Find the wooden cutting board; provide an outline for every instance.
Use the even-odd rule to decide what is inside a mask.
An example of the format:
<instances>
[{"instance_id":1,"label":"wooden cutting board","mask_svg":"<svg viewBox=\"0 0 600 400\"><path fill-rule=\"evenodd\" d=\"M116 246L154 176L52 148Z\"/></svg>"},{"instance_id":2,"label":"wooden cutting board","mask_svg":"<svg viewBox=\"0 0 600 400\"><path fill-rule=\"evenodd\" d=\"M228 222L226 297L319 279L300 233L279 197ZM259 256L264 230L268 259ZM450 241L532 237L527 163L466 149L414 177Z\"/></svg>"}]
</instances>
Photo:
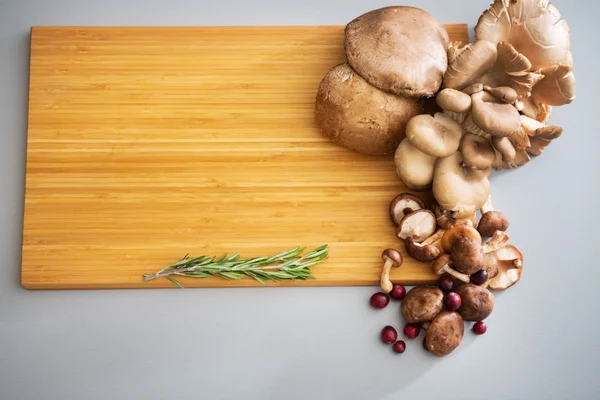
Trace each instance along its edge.
<instances>
[{"instance_id":1,"label":"wooden cutting board","mask_svg":"<svg viewBox=\"0 0 600 400\"><path fill-rule=\"evenodd\" d=\"M217 255L240 252L244 256L268 255L298 246L330 245L330 260L313 268L316 280L268 284L289 286L378 285L381 266L380 252L389 246L404 250L388 218L388 204L394 196L405 190L396 175L392 157L365 157L333 145L321 136L314 123L314 99L320 81L329 69L343 61L343 26L290 27L34 27L31 32L31 50L25 208L22 256L22 285L29 289L176 287L166 279L143 282L142 273L155 271L186 255ZM428 266L406 258L403 267L392 272L393 281L409 284L429 282L435 279ZM262 286L255 280L195 279L181 279L186 287ZM447 25L451 40L468 41L466 25Z\"/></svg>"}]
</instances>

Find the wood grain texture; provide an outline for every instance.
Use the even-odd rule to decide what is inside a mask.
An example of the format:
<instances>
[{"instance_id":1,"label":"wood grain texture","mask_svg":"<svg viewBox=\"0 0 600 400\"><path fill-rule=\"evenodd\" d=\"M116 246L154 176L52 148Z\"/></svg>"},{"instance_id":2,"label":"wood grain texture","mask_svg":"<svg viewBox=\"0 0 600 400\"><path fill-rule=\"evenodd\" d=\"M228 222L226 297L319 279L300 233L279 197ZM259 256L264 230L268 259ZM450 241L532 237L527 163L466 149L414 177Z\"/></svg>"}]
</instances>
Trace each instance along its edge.
<instances>
[{"instance_id":1,"label":"wood grain texture","mask_svg":"<svg viewBox=\"0 0 600 400\"><path fill-rule=\"evenodd\" d=\"M405 251L402 243L396 239L386 211L390 200L404 189L395 173L392 157L364 157L332 144L322 137L314 123L314 99L320 80L330 68L343 61L343 26L314 26L306 27L34 27L31 32L30 90L22 267L22 285L28 289L141 288L175 287L166 279L142 282L142 273L158 270L188 253L193 255L241 252L243 256L267 255L300 245L311 247L329 243L330 260L313 268L316 280L270 284L288 286L378 285L382 250L391 246ZM391 274L394 281L409 284L433 281L429 266L406 258L404 266ZM221 278L181 280L188 287L263 286L253 280L228 281ZM467 25L448 25L452 40L467 41Z\"/></svg>"}]
</instances>

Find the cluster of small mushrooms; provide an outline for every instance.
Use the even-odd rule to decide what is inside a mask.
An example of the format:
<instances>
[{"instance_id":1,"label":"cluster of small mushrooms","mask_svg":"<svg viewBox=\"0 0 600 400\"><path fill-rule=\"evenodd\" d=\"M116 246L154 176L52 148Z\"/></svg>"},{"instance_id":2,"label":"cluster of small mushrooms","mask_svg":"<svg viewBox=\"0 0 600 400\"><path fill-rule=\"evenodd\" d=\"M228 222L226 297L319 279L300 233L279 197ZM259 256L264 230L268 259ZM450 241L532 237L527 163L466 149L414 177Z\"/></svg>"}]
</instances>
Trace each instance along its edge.
<instances>
[{"instance_id":1,"label":"cluster of small mushrooms","mask_svg":"<svg viewBox=\"0 0 600 400\"><path fill-rule=\"evenodd\" d=\"M318 128L333 142L361 154L372 156L393 155L397 174L405 187L414 192L432 191L433 203L428 207L414 194L404 193L396 197L390 205L390 216L409 256L430 265L434 273L441 276L439 285L458 284L456 291L445 293L436 287L418 286L397 299L403 298L402 315L409 324L428 325L425 347L438 356L448 355L461 341L464 329L463 321L478 321L474 329L481 332L483 321L493 310L493 290L503 290L520 280L524 258L517 248L509 244L508 222L502 213L492 210L490 177L491 171L520 167L540 155L551 142L562 134L562 128L548 124L553 107L569 104L575 99L575 82L568 24L549 0L495 0L481 16L475 28L475 41L471 43L452 43L443 25L423 9L405 6L390 6L367 12L348 23L345 29L344 46L346 61L330 70L322 80L316 96L315 114ZM393 293L396 287L389 279L390 268L402 266L402 253L388 248L383 254L384 266L381 280L382 296ZM381 296L374 301L380 305L387 302ZM394 338L393 332L387 329L387 340ZM405 344L398 342L399 353Z\"/></svg>"}]
</instances>

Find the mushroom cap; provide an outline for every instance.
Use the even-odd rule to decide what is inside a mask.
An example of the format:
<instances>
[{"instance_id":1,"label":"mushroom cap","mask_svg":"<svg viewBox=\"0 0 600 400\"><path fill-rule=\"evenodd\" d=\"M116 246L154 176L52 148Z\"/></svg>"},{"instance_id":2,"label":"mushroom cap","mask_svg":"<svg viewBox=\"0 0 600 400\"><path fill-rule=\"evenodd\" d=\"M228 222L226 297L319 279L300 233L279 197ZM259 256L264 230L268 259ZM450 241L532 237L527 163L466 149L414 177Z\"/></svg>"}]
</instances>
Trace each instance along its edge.
<instances>
[{"instance_id":1,"label":"mushroom cap","mask_svg":"<svg viewBox=\"0 0 600 400\"><path fill-rule=\"evenodd\" d=\"M489 277L489 288L496 290L504 290L512 286L520 280L523 266L523 256L517 248L511 245L508 245L494 252L484 255L484 268L497 270L496 274L493 278Z\"/></svg>"},{"instance_id":2,"label":"mushroom cap","mask_svg":"<svg viewBox=\"0 0 600 400\"><path fill-rule=\"evenodd\" d=\"M419 150L411 144L408 138L404 138L396 150L394 159L396 167L397 174L408 189L417 191L429 189L433 181L436 158Z\"/></svg>"},{"instance_id":3,"label":"mushroom cap","mask_svg":"<svg viewBox=\"0 0 600 400\"><path fill-rule=\"evenodd\" d=\"M462 92L470 96L476 93L483 91L484 85L481 83L477 82L470 85L461 90L463 91Z\"/></svg>"},{"instance_id":4,"label":"mushroom cap","mask_svg":"<svg viewBox=\"0 0 600 400\"><path fill-rule=\"evenodd\" d=\"M430 210L424 209L420 209L405 216L401 221L396 230L396 235L403 240L411 236L415 242L421 242L425 240L434 233L437 227L435 216Z\"/></svg>"},{"instance_id":5,"label":"mushroom cap","mask_svg":"<svg viewBox=\"0 0 600 400\"><path fill-rule=\"evenodd\" d=\"M493 96L486 92L481 92L472 95L472 108L471 113L473 121L480 129L494 136L498 136L503 137L512 135L520 129L520 115L517 109L511 104L506 103L497 99Z\"/></svg>"},{"instance_id":6,"label":"mushroom cap","mask_svg":"<svg viewBox=\"0 0 600 400\"><path fill-rule=\"evenodd\" d=\"M494 306L494 296L489 290L483 287L472 284L462 284L457 289L457 293L461 296L462 304L458 311L465 321L477 321L486 319L492 313Z\"/></svg>"},{"instance_id":7,"label":"mushroom cap","mask_svg":"<svg viewBox=\"0 0 600 400\"><path fill-rule=\"evenodd\" d=\"M392 248L388 248L382 252L382 259L386 262L391 261L392 263L392 267L397 268L401 266L403 262L403 258L400 252Z\"/></svg>"},{"instance_id":8,"label":"mushroom cap","mask_svg":"<svg viewBox=\"0 0 600 400\"><path fill-rule=\"evenodd\" d=\"M490 142L487 138L467 133L462 139L460 150L463 156L465 166L482 170L485 170L492 167L495 159L495 151Z\"/></svg>"},{"instance_id":9,"label":"mushroom cap","mask_svg":"<svg viewBox=\"0 0 600 400\"><path fill-rule=\"evenodd\" d=\"M553 106L559 106L572 103L575 99L576 85L575 79L571 66L563 64L559 64L554 66L543 69L539 71L544 77L533 87L532 96L534 102L540 104L540 103Z\"/></svg>"},{"instance_id":10,"label":"mushroom cap","mask_svg":"<svg viewBox=\"0 0 600 400\"><path fill-rule=\"evenodd\" d=\"M435 316L426 332L425 345L428 351L437 356L442 357L448 355L461 344L464 333L464 320L458 312L444 311Z\"/></svg>"},{"instance_id":11,"label":"mushroom cap","mask_svg":"<svg viewBox=\"0 0 600 400\"><path fill-rule=\"evenodd\" d=\"M443 249L446 253L451 253L455 242L462 238L470 238L474 240L481 245L482 239L478 231L474 228L470 226L463 224L457 224L446 230L441 240L441 245Z\"/></svg>"},{"instance_id":12,"label":"mushroom cap","mask_svg":"<svg viewBox=\"0 0 600 400\"><path fill-rule=\"evenodd\" d=\"M406 215L418 210L425 208L423 201L418 197L410 193L401 193L392 200L389 211L392 222L397 226L400 222Z\"/></svg>"},{"instance_id":13,"label":"mushroom cap","mask_svg":"<svg viewBox=\"0 0 600 400\"><path fill-rule=\"evenodd\" d=\"M412 237L408 236L405 240L405 244L407 252L412 258L418 261L423 262L427 262L432 261L436 259L440 256L440 250L436 246L432 245L422 245L414 241Z\"/></svg>"},{"instance_id":14,"label":"mushroom cap","mask_svg":"<svg viewBox=\"0 0 600 400\"><path fill-rule=\"evenodd\" d=\"M482 269L483 265L483 256L481 244L475 239L468 237L462 237L455 241L451 251L451 259L456 270L465 274L470 275Z\"/></svg>"},{"instance_id":15,"label":"mushroom cap","mask_svg":"<svg viewBox=\"0 0 600 400\"><path fill-rule=\"evenodd\" d=\"M498 211L488 211L482 215L477 227L478 232L484 237L492 237L496 231L506 231L509 226L509 222L502 212Z\"/></svg>"},{"instance_id":16,"label":"mushroom cap","mask_svg":"<svg viewBox=\"0 0 600 400\"><path fill-rule=\"evenodd\" d=\"M509 86L501 86L492 88L492 87L485 85L484 90L493 96L497 99L506 103L512 104L515 103L518 98L518 94L514 89Z\"/></svg>"},{"instance_id":17,"label":"mushroom cap","mask_svg":"<svg viewBox=\"0 0 600 400\"><path fill-rule=\"evenodd\" d=\"M445 157L457 151L460 144L462 133L461 126L451 118L442 113L435 113L435 116L424 114L416 116L410 119L406 127L406 136L415 147L421 151L435 157Z\"/></svg>"},{"instance_id":18,"label":"mushroom cap","mask_svg":"<svg viewBox=\"0 0 600 400\"><path fill-rule=\"evenodd\" d=\"M380 155L393 153L405 135L405 127L409 119L423 111L423 101L418 99L408 99L384 92L370 85L361 77L352 70L348 64L340 64L327 73L320 84L316 98L315 112L316 122L321 132L333 142L356 152L368 155Z\"/></svg>"},{"instance_id":19,"label":"mushroom cap","mask_svg":"<svg viewBox=\"0 0 600 400\"><path fill-rule=\"evenodd\" d=\"M462 46L454 41L448 49L448 67L443 80L443 87L461 90L472 84L474 82L487 71L493 67L497 58L497 44L482 40Z\"/></svg>"},{"instance_id":20,"label":"mushroom cap","mask_svg":"<svg viewBox=\"0 0 600 400\"><path fill-rule=\"evenodd\" d=\"M454 89L447 88L442 90L438 93L436 97L436 101L440 108L445 111L449 111L459 113L464 113L470 110L471 106L471 97L465 93Z\"/></svg>"},{"instance_id":21,"label":"mushroom cap","mask_svg":"<svg viewBox=\"0 0 600 400\"><path fill-rule=\"evenodd\" d=\"M444 294L439 288L423 285L416 286L409 290L402 302L401 307L401 313L407 323L417 323L430 321L442 310Z\"/></svg>"},{"instance_id":22,"label":"mushroom cap","mask_svg":"<svg viewBox=\"0 0 600 400\"><path fill-rule=\"evenodd\" d=\"M566 20L561 20L560 12L553 4L546 0L524 0L516 1L496 0L481 16L475 28L475 36L477 40L484 39L496 44L502 41L510 42L520 52L526 55L530 61L532 70L536 70L554 65L569 60L570 46L569 28Z\"/></svg>"},{"instance_id":23,"label":"mushroom cap","mask_svg":"<svg viewBox=\"0 0 600 400\"><path fill-rule=\"evenodd\" d=\"M515 158L516 154L516 150L514 146L507 137L501 137L503 138L492 136L492 144L496 151L501 155L500 164L504 163L508 163L512 162Z\"/></svg>"},{"instance_id":24,"label":"mushroom cap","mask_svg":"<svg viewBox=\"0 0 600 400\"><path fill-rule=\"evenodd\" d=\"M345 52L349 64L372 85L388 92L410 97L431 97L438 91L447 68L447 56L446 51L449 41L447 32L442 24L430 14L419 8L400 6L389 6L370 11L354 19L345 27Z\"/></svg>"},{"instance_id":25,"label":"mushroom cap","mask_svg":"<svg viewBox=\"0 0 600 400\"><path fill-rule=\"evenodd\" d=\"M447 157L441 158L436 162L434 173L433 187L432 188L434 197L442 209L448 210L454 212L454 218L465 218L469 217L478 210L486 201L490 192L490 183L485 172L480 170L464 167L462 153L457 152Z\"/></svg>"}]
</instances>

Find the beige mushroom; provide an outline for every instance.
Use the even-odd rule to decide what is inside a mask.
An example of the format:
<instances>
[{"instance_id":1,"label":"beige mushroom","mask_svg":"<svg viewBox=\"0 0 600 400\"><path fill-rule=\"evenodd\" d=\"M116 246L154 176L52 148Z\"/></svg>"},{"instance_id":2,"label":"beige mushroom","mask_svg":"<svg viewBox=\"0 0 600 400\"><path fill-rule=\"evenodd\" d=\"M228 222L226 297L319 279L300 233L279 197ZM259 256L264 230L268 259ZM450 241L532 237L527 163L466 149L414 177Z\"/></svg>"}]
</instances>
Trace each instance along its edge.
<instances>
[{"instance_id":1,"label":"beige mushroom","mask_svg":"<svg viewBox=\"0 0 600 400\"><path fill-rule=\"evenodd\" d=\"M419 243L422 242L435 233L436 229L436 220L434 214L429 210L421 209L406 215L400 222L396 230L396 236L404 241L407 237L411 237L414 241Z\"/></svg>"},{"instance_id":2,"label":"beige mushroom","mask_svg":"<svg viewBox=\"0 0 600 400\"><path fill-rule=\"evenodd\" d=\"M435 167L432 189L434 197L442 209L448 210L454 213L454 218L464 218L468 217L480 209L487 199L490 192L490 184L486 172L470 168L464 167L462 154L459 151L450 156L437 160Z\"/></svg>"},{"instance_id":3,"label":"beige mushroom","mask_svg":"<svg viewBox=\"0 0 600 400\"><path fill-rule=\"evenodd\" d=\"M471 106L471 99L470 95L454 89L447 88L442 90L437 94L436 99L437 104L445 111L449 111L457 113L464 113L470 110Z\"/></svg>"},{"instance_id":4,"label":"beige mushroom","mask_svg":"<svg viewBox=\"0 0 600 400\"><path fill-rule=\"evenodd\" d=\"M432 185L435 166L437 158L423 152L419 150L411 144L407 137L400 144L396 150L394 160L397 174L408 189L418 191L429 189Z\"/></svg>"},{"instance_id":5,"label":"beige mushroom","mask_svg":"<svg viewBox=\"0 0 600 400\"><path fill-rule=\"evenodd\" d=\"M448 52L448 67L443 82L443 87L461 90L473 83L494 66L497 56L497 51L496 44L483 40L478 41L461 46L460 43L453 42L449 47Z\"/></svg>"},{"instance_id":6,"label":"beige mushroom","mask_svg":"<svg viewBox=\"0 0 600 400\"><path fill-rule=\"evenodd\" d=\"M448 116L442 113L437 113L433 116L426 114L416 116L410 119L406 127L406 137L410 140L411 144L421 151L435 157L445 157L450 155L457 151L460 144L462 133L460 125Z\"/></svg>"},{"instance_id":7,"label":"beige mushroom","mask_svg":"<svg viewBox=\"0 0 600 400\"><path fill-rule=\"evenodd\" d=\"M492 139L492 144L497 153L496 154L496 158L494 164L494 168L498 170L502 169L504 164L511 164L514 160L516 156L516 150L510 140L506 137L501 137L503 138L493 136Z\"/></svg>"},{"instance_id":8,"label":"beige mushroom","mask_svg":"<svg viewBox=\"0 0 600 400\"><path fill-rule=\"evenodd\" d=\"M484 90L493 96L497 99L502 101L506 103L512 104L516 102L518 98L517 92L512 88L508 86L493 87L487 86L489 85L484 85Z\"/></svg>"},{"instance_id":9,"label":"beige mushroom","mask_svg":"<svg viewBox=\"0 0 600 400\"><path fill-rule=\"evenodd\" d=\"M465 134L462 139L460 150L463 156L463 161L465 166L482 170L486 170L492 167L496 155L491 143L487 138L470 134Z\"/></svg>"},{"instance_id":10,"label":"beige mushroom","mask_svg":"<svg viewBox=\"0 0 600 400\"><path fill-rule=\"evenodd\" d=\"M406 215L418 210L426 208L423 201L418 197L410 193L401 193L392 200L389 210L390 218L395 225L399 225L401 221Z\"/></svg>"},{"instance_id":11,"label":"beige mushroom","mask_svg":"<svg viewBox=\"0 0 600 400\"><path fill-rule=\"evenodd\" d=\"M572 67L568 65L561 64L543 69L539 71L544 77L534 88L532 94L533 103L544 104L552 106L559 106L572 103L575 99L576 85L574 75L572 71Z\"/></svg>"},{"instance_id":12,"label":"beige mushroom","mask_svg":"<svg viewBox=\"0 0 600 400\"><path fill-rule=\"evenodd\" d=\"M512 105L499 100L487 92L480 92L471 96L472 98L472 107L471 114L473 122L482 130L492 135L501 137L510 136L519 130L520 126L520 115L517 109Z\"/></svg>"},{"instance_id":13,"label":"beige mushroom","mask_svg":"<svg viewBox=\"0 0 600 400\"><path fill-rule=\"evenodd\" d=\"M315 115L317 125L323 134L333 142L356 152L368 155L380 155L394 153L400 142L405 136L405 130L408 120L423 111L423 101L419 99L408 99L384 92L370 85L346 64L341 64L329 71L321 82L316 96Z\"/></svg>"},{"instance_id":14,"label":"beige mushroom","mask_svg":"<svg viewBox=\"0 0 600 400\"><path fill-rule=\"evenodd\" d=\"M349 64L372 85L388 92L409 97L431 97L438 91L447 68L447 56L446 51L449 41L447 32L442 24L430 14L419 8L400 6L391 6L370 11L356 18L347 25L345 31L345 52Z\"/></svg>"},{"instance_id":15,"label":"beige mushroom","mask_svg":"<svg viewBox=\"0 0 600 400\"><path fill-rule=\"evenodd\" d=\"M498 290L503 290L512 286L520 280L523 266L523 256L517 248L511 245L507 245L495 252L489 253L484 256L484 269L495 271L493 276L491 273L487 283L491 289Z\"/></svg>"}]
</instances>

